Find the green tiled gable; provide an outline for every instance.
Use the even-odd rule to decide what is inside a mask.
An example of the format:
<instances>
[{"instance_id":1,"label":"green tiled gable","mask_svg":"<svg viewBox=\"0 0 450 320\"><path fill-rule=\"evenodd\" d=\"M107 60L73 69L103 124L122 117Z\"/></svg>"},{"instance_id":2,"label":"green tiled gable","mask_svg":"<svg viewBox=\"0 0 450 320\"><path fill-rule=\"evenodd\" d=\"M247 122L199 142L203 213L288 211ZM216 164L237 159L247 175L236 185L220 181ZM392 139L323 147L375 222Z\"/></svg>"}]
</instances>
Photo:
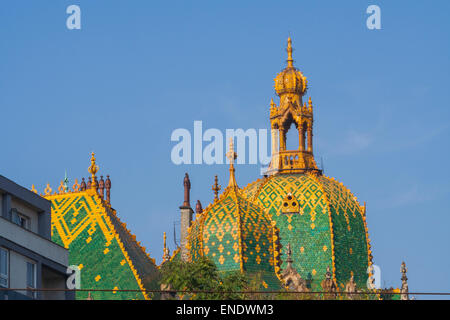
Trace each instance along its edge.
<instances>
[{"instance_id":1,"label":"green tiled gable","mask_svg":"<svg viewBox=\"0 0 450 320\"><path fill-rule=\"evenodd\" d=\"M159 272L154 262L139 245L118 218L114 210L105 204L99 197L89 191L46 196L52 203L52 240L69 249L69 263L81 268L81 289L110 289L114 291L91 291L91 297L95 299L139 299L152 298L151 294L145 294L140 291L144 289L153 290L158 288ZM81 291L76 294L76 299L86 299L89 292ZM127 290L139 290L136 292L125 292L115 291L120 289Z\"/></svg>"}]
</instances>

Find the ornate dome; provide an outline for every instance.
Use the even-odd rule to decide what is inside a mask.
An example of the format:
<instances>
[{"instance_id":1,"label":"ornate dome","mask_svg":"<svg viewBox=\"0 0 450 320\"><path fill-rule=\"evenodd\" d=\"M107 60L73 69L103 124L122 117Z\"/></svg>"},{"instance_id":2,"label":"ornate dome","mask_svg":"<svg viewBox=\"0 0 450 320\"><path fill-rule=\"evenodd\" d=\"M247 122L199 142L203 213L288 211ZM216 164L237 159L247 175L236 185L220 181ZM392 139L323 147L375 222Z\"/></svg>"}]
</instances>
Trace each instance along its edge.
<instances>
[{"instance_id":1,"label":"ornate dome","mask_svg":"<svg viewBox=\"0 0 450 320\"><path fill-rule=\"evenodd\" d=\"M195 220L189 230L188 243L187 245L191 260L195 260L202 256L207 256L215 263L219 271L239 271L252 273L261 272L265 287L279 287L280 283L275 274L274 240L276 236L270 216L259 204L248 201L237 187L228 187L219 199L206 208Z\"/></svg>"},{"instance_id":2,"label":"ornate dome","mask_svg":"<svg viewBox=\"0 0 450 320\"><path fill-rule=\"evenodd\" d=\"M275 82L275 90L279 96L286 93L298 94L302 95L306 92L307 88L307 80L305 76L298 70L293 66L291 38L288 38L288 45L287 50L288 54L287 67L281 72L277 76L274 80Z\"/></svg>"},{"instance_id":3,"label":"ornate dome","mask_svg":"<svg viewBox=\"0 0 450 320\"><path fill-rule=\"evenodd\" d=\"M366 286L368 268L372 263L372 258L366 222L365 207L360 205L354 195L341 183L322 174L322 170L318 169L313 156L313 108L311 97L307 105L301 101L307 87L306 78L293 66L291 38L288 38L288 66L275 78L275 87L280 99L279 107L272 100L270 112L272 143L272 160L264 178L253 182L243 189L237 187L234 172L234 161L236 154L231 143L227 156L230 160L230 178L229 185L222 196L207 208L192 224L188 238L191 259L195 260L200 255L208 256L214 261L220 270L260 271L275 278L282 278L281 271L287 268L287 260L291 261L290 269L296 271L312 290L322 291L324 281L328 282L332 279L333 286L343 290L351 278L360 289ZM298 149L287 150L286 145L287 133L293 122L299 134ZM285 255L285 249L289 247L293 250L289 260ZM212 188L217 192L218 188Z\"/></svg>"},{"instance_id":4,"label":"ornate dome","mask_svg":"<svg viewBox=\"0 0 450 320\"><path fill-rule=\"evenodd\" d=\"M289 243L292 248L293 265L303 279L310 281L311 287L319 287L328 266L332 269L333 277L340 288L344 286L353 273L356 282L359 287L364 287L367 279L367 269L372 259L365 217L365 207L360 205L354 195L341 183L333 179L321 175L309 174L280 174L257 180L241 190L248 200L264 207L270 215L279 231L281 247L285 249ZM295 213L292 209L294 202L298 209ZM280 265L283 270L286 266L286 260ZM283 254L281 260L285 260Z\"/></svg>"}]
</instances>

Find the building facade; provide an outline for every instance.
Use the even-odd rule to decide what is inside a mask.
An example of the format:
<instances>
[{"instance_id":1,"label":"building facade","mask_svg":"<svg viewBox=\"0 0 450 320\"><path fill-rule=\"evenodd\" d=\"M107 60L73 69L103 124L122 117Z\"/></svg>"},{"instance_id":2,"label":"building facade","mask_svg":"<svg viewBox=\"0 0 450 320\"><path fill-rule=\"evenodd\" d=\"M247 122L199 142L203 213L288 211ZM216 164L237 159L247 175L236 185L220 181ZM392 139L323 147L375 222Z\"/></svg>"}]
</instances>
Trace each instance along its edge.
<instances>
[{"instance_id":1,"label":"building facade","mask_svg":"<svg viewBox=\"0 0 450 320\"><path fill-rule=\"evenodd\" d=\"M68 260L68 251L63 247L51 241L51 203L47 200L6 178L0 175L0 300L11 299L70 299L74 297L73 293L65 291L66 287Z\"/></svg>"}]
</instances>

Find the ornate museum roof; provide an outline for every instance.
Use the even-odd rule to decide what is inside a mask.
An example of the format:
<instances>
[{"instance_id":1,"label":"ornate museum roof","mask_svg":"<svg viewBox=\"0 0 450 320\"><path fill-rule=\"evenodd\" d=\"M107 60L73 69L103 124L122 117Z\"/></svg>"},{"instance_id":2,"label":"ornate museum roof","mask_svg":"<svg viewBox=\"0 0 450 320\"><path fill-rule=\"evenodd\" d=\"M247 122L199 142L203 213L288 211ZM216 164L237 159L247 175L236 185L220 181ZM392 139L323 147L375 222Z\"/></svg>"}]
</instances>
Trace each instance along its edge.
<instances>
[{"instance_id":1,"label":"ornate museum roof","mask_svg":"<svg viewBox=\"0 0 450 320\"><path fill-rule=\"evenodd\" d=\"M272 132L272 159L266 175L242 189L238 189L235 178L233 161L236 157L232 144L227 155L230 159L230 182L224 193L209 206L196 219L190 229L189 244L191 260L202 254L212 258L220 270L262 271L267 272L271 271L282 281L282 272L287 266L283 248L290 248L290 268L295 270L310 288L319 289L324 280L333 282L336 287L343 290L350 280L359 287L366 287L367 269L373 263L366 222L365 207L359 204L355 196L341 183L332 178L326 177L317 167L313 154L313 107L311 96L304 104L303 97L307 89L307 80L299 70L294 67L292 53L292 43L289 37L287 47L287 66L275 79L275 90L280 99L278 105L272 100L270 104L270 120ZM286 134L290 129L299 131L298 149L286 150ZM217 193L217 186L212 189Z\"/></svg>"}]
</instances>

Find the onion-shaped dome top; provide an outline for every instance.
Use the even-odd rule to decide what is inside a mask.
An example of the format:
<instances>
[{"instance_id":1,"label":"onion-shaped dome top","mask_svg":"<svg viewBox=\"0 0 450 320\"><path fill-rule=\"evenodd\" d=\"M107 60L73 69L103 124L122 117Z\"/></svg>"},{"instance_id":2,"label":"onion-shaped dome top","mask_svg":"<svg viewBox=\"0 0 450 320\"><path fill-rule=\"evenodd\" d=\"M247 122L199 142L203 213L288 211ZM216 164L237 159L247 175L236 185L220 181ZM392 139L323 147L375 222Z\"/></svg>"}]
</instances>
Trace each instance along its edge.
<instances>
[{"instance_id":1,"label":"onion-shaped dome top","mask_svg":"<svg viewBox=\"0 0 450 320\"><path fill-rule=\"evenodd\" d=\"M246 199L237 187L228 187L217 201L208 206L195 220L189 230L187 247L189 251L191 260L195 261L201 256L207 256L215 263L219 271L238 271L252 273L261 273L262 278L261 289L268 288L275 289L281 287L275 271L276 261L274 246L276 235L271 218L261 206Z\"/></svg>"},{"instance_id":2,"label":"onion-shaped dome top","mask_svg":"<svg viewBox=\"0 0 450 320\"><path fill-rule=\"evenodd\" d=\"M274 80L276 93L280 96L286 93L298 94L302 95L306 92L307 88L307 80L305 76L297 69L293 65L292 51L291 38L288 38L288 43L287 50L288 54L287 67L281 72L277 76Z\"/></svg>"},{"instance_id":3,"label":"onion-shaped dome top","mask_svg":"<svg viewBox=\"0 0 450 320\"><path fill-rule=\"evenodd\" d=\"M360 206L355 196L341 183L331 178L319 175L307 173L308 174L281 174L258 180L248 185L242 191L248 199L265 208L278 228L281 247L286 248L289 243L292 249L293 265L302 278L307 280L313 288L320 290L320 283L324 279L328 266L332 270L334 279L340 288L348 282L352 274L359 288L365 287L367 278L367 267L372 264L372 258L365 217L365 206ZM286 268L286 262L282 255L281 269ZM292 209L298 207L297 211Z\"/></svg>"}]
</instances>

